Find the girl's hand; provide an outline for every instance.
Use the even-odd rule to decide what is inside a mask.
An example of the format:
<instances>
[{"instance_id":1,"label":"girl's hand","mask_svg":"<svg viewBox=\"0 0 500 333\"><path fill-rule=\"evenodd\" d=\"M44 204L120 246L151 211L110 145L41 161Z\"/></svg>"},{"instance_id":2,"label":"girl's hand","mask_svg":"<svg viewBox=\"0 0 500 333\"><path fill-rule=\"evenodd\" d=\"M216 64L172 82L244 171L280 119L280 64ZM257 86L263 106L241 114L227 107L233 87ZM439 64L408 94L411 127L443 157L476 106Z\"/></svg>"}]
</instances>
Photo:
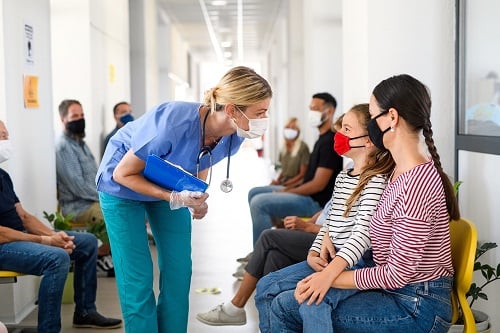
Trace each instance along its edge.
<instances>
[{"instance_id":1,"label":"girl's hand","mask_svg":"<svg viewBox=\"0 0 500 333\"><path fill-rule=\"evenodd\" d=\"M336 253L335 247L334 246L329 236L328 231L323 235L323 237L322 244L320 253L320 257L326 261L326 262L330 262L335 257Z\"/></svg>"},{"instance_id":2,"label":"girl's hand","mask_svg":"<svg viewBox=\"0 0 500 333\"><path fill-rule=\"evenodd\" d=\"M307 262L308 264L314 271L319 272L323 270L328 264L328 261L327 261L320 257L318 253L314 251L310 251L307 257Z\"/></svg>"}]
</instances>

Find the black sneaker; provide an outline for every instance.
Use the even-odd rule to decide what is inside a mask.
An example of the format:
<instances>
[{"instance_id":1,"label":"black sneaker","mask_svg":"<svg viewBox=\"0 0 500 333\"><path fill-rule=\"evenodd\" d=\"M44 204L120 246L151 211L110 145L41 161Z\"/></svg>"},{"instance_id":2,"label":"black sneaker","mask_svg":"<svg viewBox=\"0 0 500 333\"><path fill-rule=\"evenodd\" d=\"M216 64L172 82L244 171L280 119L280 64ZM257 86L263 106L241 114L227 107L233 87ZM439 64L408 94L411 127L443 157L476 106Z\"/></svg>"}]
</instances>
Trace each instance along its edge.
<instances>
[{"instance_id":1,"label":"black sneaker","mask_svg":"<svg viewBox=\"0 0 500 333\"><path fill-rule=\"evenodd\" d=\"M97 262L97 276L100 277L115 277L114 264L113 266L112 257L109 255L105 255L107 256L102 256L98 257Z\"/></svg>"},{"instance_id":2,"label":"black sneaker","mask_svg":"<svg viewBox=\"0 0 500 333\"><path fill-rule=\"evenodd\" d=\"M78 328L88 328L107 329L120 328L122 325L122 320L113 318L107 318L103 316L97 312L91 312L84 315L80 314L74 313L73 322L73 327Z\"/></svg>"}]
</instances>

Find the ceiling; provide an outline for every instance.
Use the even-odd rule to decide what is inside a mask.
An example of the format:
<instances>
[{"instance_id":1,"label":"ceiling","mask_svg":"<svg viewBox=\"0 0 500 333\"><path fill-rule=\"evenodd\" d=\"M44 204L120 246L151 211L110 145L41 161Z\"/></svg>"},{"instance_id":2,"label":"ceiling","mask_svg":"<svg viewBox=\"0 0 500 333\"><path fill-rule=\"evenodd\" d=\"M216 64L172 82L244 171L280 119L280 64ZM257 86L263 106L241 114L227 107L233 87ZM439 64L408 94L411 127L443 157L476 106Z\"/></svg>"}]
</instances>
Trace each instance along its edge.
<instances>
[{"instance_id":1,"label":"ceiling","mask_svg":"<svg viewBox=\"0 0 500 333\"><path fill-rule=\"evenodd\" d=\"M281 6L285 0L229 0L223 1L224 5L215 5L221 1L205 0L158 0L160 12L160 18L173 24L181 36L185 40L192 55L208 61L219 61L227 65L256 60L265 48L268 42ZM224 45L224 43L230 43L230 46Z\"/></svg>"}]
</instances>

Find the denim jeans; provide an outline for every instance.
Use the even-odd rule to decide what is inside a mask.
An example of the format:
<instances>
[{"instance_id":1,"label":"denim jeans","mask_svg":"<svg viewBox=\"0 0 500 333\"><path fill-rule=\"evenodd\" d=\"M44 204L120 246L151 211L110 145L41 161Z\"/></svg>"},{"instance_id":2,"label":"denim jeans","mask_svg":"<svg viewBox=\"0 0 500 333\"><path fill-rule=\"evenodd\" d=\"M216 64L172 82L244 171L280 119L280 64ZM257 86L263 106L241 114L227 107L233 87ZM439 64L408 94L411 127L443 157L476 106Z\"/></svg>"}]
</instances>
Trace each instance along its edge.
<instances>
[{"instance_id":1,"label":"denim jeans","mask_svg":"<svg viewBox=\"0 0 500 333\"><path fill-rule=\"evenodd\" d=\"M249 191L248 198L253 227L253 245L255 245L262 231L272 227L272 217L282 218L289 215L302 216L312 216L322 208L319 204L309 196L282 192L272 192L275 190L283 188L282 186L264 186L253 188Z\"/></svg>"},{"instance_id":2,"label":"denim jeans","mask_svg":"<svg viewBox=\"0 0 500 333\"><path fill-rule=\"evenodd\" d=\"M0 270L10 270L32 275L43 276L40 283L38 297L38 333L44 333L61 332L61 305L64 286L72 259L75 263L74 279L75 299L75 312L83 313L96 311L95 304L97 282L96 271L97 249L97 240L93 234L66 231L67 234L75 236L74 243L76 247L72 254L68 255L63 249L31 242L20 241L0 244Z\"/></svg>"},{"instance_id":3,"label":"denim jeans","mask_svg":"<svg viewBox=\"0 0 500 333\"><path fill-rule=\"evenodd\" d=\"M130 333L143 332L153 333L162 332L186 332L187 328L189 304L189 295L191 276L191 216L187 208L171 210L167 201L142 201L123 199L101 192L99 194L101 206L105 218L112 251L119 297L125 324L125 331ZM146 216L154 237L158 255L159 279L159 293L157 302L153 288L153 267L146 227Z\"/></svg>"},{"instance_id":4,"label":"denim jeans","mask_svg":"<svg viewBox=\"0 0 500 333\"><path fill-rule=\"evenodd\" d=\"M450 299L452 277L443 277L433 281L410 284L395 290L385 290L381 289L360 291L340 302L331 314L332 326L328 327L322 326L323 322L310 323L308 329L312 332L348 332L353 333L362 332L393 333L391 332L445 333L449 330L452 313ZM271 308L271 332L298 332L303 330L301 314L307 315L311 312L304 313L301 310L303 305L299 306L293 295L293 290L282 292L273 300Z\"/></svg>"},{"instance_id":5,"label":"denim jeans","mask_svg":"<svg viewBox=\"0 0 500 333\"><path fill-rule=\"evenodd\" d=\"M283 292L292 291L292 296L298 282L308 276L315 272L308 264L306 260L271 273L260 279L256 287L255 302L259 315L259 326L262 333L271 332L271 318L272 314L271 307L274 299ZM336 293L328 292L321 306L321 320L326 321L330 320L325 314L327 310L336 307L337 303L359 291L355 289L346 289ZM374 265L372 255L372 251L369 249L352 269L355 269ZM315 315L320 316L319 312ZM298 312L298 302L297 305Z\"/></svg>"}]
</instances>

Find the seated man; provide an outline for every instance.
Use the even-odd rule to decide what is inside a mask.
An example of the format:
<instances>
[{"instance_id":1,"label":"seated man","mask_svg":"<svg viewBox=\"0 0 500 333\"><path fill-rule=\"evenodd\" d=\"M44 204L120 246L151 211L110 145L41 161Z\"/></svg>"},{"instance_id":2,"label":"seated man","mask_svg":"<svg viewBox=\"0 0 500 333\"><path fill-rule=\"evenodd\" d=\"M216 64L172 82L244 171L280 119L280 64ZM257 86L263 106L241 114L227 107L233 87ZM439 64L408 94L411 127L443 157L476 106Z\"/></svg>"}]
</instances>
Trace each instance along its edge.
<instances>
[{"instance_id":1,"label":"seated man","mask_svg":"<svg viewBox=\"0 0 500 333\"><path fill-rule=\"evenodd\" d=\"M343 158L333 151L334 136L332 121L337 103L334 97L328 93L313 94L309 109L309 118L310 124L318 129L319 137L314 146L303 181L300 185L291 187L272 186L257 187L249 190L248 199L253 226L253 243L254 247L260 235L264 230L272 227L273 218L281 219L288 215L303 216L312 216L324 206L330 198L332 193L336 176L342 170Z\"/></svg>"},{"instance_id":2,"label":"seated man","mask_svg":"<svg viewBox=\"0 0 500 333\"><path fill-rule=\"evenodd\" d=\"M76 222L87 224L96 223L104 219L101 211L94 179L97 173L97 163L90 149L84 141L85 133L85 122L83 110L80 102L76 100L63 100L59 106L59 112L64 131L56 144L56 167L58 199L62 214L66 216L72 214ZM110 254L109 244L103 244L99 249L97 267L99 276L114 277L114 268Z\"/></svg>"},{"instance_id":3,"label":"seated man","mask_svg":"<svg viewBox=\"0 0 500 333\"><path fill-rule=\"evenodd\" d=\"M32 275L43 276L40 284L38 298L38 332L61 332L61 305L64 286L69 269L71 259L75 264L74 278L75 308L73 319L73 326L84 328L120 328L123 322L119 319L107 318L98 313L95 306L97 283L96 267L97 251L97 240L94 235L87 233L56 231L49 228L37 218L24 210L14 190L12 181L8 173L0 167L0 270L10 270ZM0 144L0 162L5 161L10 154L10 145ZM8 141L8 133L4 123L0 120L0 140ZM8 150L9 154L4 154L4 150Z\"/></svg>"}]
</instances>

